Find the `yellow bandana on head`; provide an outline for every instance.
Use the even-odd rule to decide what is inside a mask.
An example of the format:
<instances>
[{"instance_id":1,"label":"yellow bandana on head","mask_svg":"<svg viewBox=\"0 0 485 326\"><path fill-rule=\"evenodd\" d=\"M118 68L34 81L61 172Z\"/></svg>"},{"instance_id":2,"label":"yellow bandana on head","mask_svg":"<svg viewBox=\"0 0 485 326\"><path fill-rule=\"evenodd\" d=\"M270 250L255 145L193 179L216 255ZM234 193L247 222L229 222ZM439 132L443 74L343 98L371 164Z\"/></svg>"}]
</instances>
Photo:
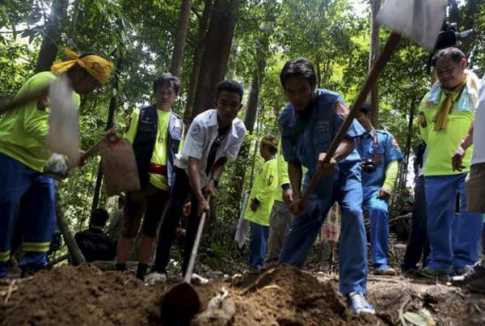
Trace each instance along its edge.
<instances>
[{"instance_id":1,"label":"yellow bandana on head","mask_svg":"<svg viewBox=\"0 0 485 326\"><path fill-rule=\"evenodd\" d=\"M67 61L60 62L52 65L51 71L57 75L61 74L67 71L76 64L80 65L83 68L93 77L97 80L102 84L105 84L109 79L111 75L113 68L113 63L97 55L88 55L81 58L78 54L71 50L65 49L64 51L68 58Z\"/></svg>"}]
</instances>

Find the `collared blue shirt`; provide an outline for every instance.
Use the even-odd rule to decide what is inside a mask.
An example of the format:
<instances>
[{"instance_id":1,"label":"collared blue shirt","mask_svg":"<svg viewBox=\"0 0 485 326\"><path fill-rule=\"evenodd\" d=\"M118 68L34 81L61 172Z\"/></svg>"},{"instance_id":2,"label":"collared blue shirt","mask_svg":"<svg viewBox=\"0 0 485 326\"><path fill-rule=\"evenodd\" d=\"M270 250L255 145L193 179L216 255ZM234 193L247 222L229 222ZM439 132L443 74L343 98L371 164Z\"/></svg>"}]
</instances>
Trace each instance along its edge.
<instances>
[{"instance_id":1,"label":"collared blue shirt","mask_svg":"<svg viewBox=\"0 0 485 326\"><path fill-rule=\"evenodd\" d=\"M322 89L318 89L312 102L303 112L297 112L291 103L281 112L279 122L282 138L282 147L285 160L289 163L299 163L308 169L305 178L304 187L315 172L319 154L327 151L340 126L344 121L346 113L336 104L343 103L342 97L337 93ZM347 132L347 137L351 139L357 139L366 132L355 119L351 126ZM319 194L330 193L335 177L330 177L322 178L317 193ZM360 157L355 148L344 161L360 161Z\"/></svg>"},{"instance_id":2,"label":"collared blue shirt","mask_svg":"<svg viewBox=\"0 0 485 326\"><path fill-rule=\"evenodd\" d=\"M390 162L402 160L403 156L395 139L389 132L382 130L371 130L370 132L366 132L361 138L357 148L364 163L367 160L372 160L376 165L374 172L368 172L362 171L362 179L365 193L371 188L381 188L384 183L387 166Z\"/></svg>"}]
</instances>

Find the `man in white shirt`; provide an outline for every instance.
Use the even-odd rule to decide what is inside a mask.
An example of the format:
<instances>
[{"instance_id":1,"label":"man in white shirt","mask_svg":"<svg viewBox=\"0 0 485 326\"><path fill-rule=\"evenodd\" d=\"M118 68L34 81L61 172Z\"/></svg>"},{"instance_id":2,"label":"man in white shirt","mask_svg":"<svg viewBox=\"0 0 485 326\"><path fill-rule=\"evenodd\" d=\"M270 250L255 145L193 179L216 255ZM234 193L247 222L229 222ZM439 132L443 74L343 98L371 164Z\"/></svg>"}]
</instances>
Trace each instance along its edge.
<instances>
[{"instance_id":1,"label":"man in white shirt","mask_svg":"<svg viewBox=\"0 0 485 326\"><path fill-rule=\"evenodd\" d=\"M236 159L246 132L244 124L237 116L242 107L243 88L238 82L225 80L217 84L216 101L216 109L208 110L195 117L188 131L182 153L178 154L175 164L176 168L175 183L172 190L167 212L160 228L156 259L152 269L152 274L148 275L147 280L149 284L166 278L166 267L169 261L170 248L175 236L176 228L181 218L184 203L189 199L192 207L190 215L187 220L187 230L183 257L182 272L184 273L187 268L199 223L201 213L209 210L209 203L208 196L215 196L219 178L227 161ZM196 282L202 279L195 274Z\"/></svg>"}]
</instances>

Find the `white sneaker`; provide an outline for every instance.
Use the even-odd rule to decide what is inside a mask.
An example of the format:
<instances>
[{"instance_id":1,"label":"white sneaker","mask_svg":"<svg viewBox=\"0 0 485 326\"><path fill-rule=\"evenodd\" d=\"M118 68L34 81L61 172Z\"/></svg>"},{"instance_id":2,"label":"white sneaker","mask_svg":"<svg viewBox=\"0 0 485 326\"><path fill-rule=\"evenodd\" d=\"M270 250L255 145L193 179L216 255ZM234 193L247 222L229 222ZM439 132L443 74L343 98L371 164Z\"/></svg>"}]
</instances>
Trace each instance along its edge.
<instances>
[{"instance_id":1,"label":"white sneaker","mask_svg":"<svg viewBox=\"0 0 485 326\"><path fill-rule=\"evenodd\" d=\"M195 273L193 273L191 279L191 283L195 285L205 285L209 283L209 279L201 276Z\"/></svg>"},{"instance_id":2,"label":"white sneaker","mask_svg":"<svg viewBox=\"0 0 485 326\"><path fill-rule=\"evenodd\" d=\"M347 296L348 302L353 312L358 315L363 314L375 314L375 311L373 307L368 302L364 295L361 294L356 292L352 292Z\"/></svg>"},{"instance_id":3,"label":"white sneaker","mask_svg":"<svg viewBox=\"0 0 485 326\"><path fill-rule=\"evenodd\" d=\"M167 280L167 276L166 273L164 273L152 272L145 277L145 284L150 285L155 285L155 284L164 282Z\"/></svg>"}]
</instances>

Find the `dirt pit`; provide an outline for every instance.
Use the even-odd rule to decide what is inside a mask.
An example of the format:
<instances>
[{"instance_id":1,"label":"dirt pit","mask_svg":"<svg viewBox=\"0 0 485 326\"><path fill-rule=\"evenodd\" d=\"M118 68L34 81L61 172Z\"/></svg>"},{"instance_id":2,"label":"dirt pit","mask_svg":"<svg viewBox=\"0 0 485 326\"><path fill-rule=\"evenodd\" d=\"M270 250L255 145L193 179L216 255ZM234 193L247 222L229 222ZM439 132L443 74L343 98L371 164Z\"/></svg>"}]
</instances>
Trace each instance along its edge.
<instances>
[{"instance_id":1,"label":"dirt pit","mask_svg":"<svg viewBox=\"0 0 485 326\"><path fill-rule=\"evenodd\" d=\"M337 293L337 283L335 277L327 274L311 274L291 268L273 268L261 274L247 274L230 282L216 281L196 288L206 308L208 301L224 288L228 290L227 301L232 303L232 316L228 324L216 314L205 319L198 325L305 325L395 325L400 323L406 312L417 312L425 308L438 325L485 325L485 296L472 296L456 288L440 285L411 283L407 278L371 278L369 282L370 301L379 313L375 316L353 316L347 307L344 298ZM169 285L146 286L129 273L104 272L93 266L66 266L39 273L32 279L19 281L12 285L0 284L0 325L160 325L159 307L161 295L167 290Z\"/></svg>"}]
</instances>

